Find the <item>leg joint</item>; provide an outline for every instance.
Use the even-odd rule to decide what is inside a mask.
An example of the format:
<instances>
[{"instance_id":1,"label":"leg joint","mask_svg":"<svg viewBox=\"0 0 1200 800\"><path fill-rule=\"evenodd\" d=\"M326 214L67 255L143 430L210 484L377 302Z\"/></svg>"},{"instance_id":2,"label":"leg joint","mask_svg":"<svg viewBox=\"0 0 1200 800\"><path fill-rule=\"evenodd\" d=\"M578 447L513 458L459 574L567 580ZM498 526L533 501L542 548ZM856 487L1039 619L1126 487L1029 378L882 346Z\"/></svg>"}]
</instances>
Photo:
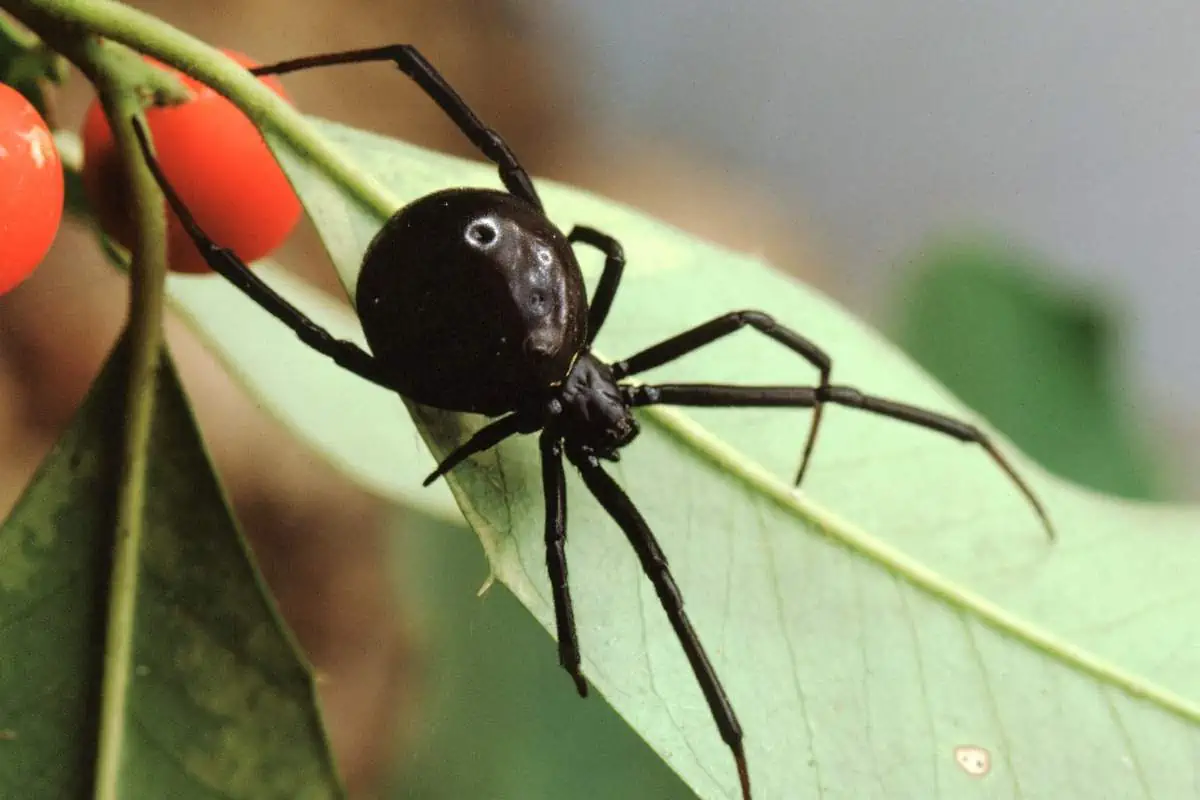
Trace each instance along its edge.
<instances>
[{"instance_id":1,"label":"leg joint","mask_svg":"<svg viewBox=\"0 0 1200 800\"><path fill-rule=\"evenodd\" d=\"M764 331L775 329L778 325L775 319L771 316L762 311L750 309L737 311L729 315L739 326L750 325Z\"/></svg>"}]
</instances>

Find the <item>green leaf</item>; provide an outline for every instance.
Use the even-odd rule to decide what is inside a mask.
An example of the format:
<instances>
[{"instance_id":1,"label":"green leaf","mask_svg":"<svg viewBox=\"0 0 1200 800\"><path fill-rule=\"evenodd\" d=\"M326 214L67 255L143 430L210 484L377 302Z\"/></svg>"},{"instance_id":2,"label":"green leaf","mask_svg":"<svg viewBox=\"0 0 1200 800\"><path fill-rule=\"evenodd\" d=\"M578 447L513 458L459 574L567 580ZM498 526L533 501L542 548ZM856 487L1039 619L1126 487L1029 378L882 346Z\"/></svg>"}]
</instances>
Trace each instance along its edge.
<instances>
[{"instance_id":1,"label":"green leaf","mask_svg":"<svg viewBox=\"0 0 1200 800\"><path fill-rule=\"evenodd\" d=\"M349 372L336 368L324 357L298 344L295 335L227 282L211 276L169 275L168 292L173 304L234 375L251 387L264 406L294 433L317 448L335 466L367 488L435 518L461 523L462 518L447 487L442 483L424 490L420 483L436 466L395 394L370 385ZM262 263L254 268L265 280L340 338L364 342L358 323L345 307L278 268Z\"/></svg>"},{"instance_id":2,"label":"green leaf","mask_svg":"<svg viewBox=\"0 0 1200 800\"><path fill-rule=\"evenodd\" d=\"M1117 350L1119 327L1107 305L1078 286L1055 286L1039 276L1049 273L1034 257L1006 243L982 238L945 240L923 251L903 286L893 328L898 342L921 364L1052 472L1100 490L1142 500L1162 497L1148 447L1130 417L1132 402L1123 384Z\"/></svg>"},{"instance_id":3,"label":"green leaf","mask_svg":"<svg viewBox=\"0 0 1200 800\"><path fill-rule=\"evenodd\" d=\"M342 796L315 703L313 679L275 613L227 509L170 363L161 370L149 459L145 538L138 587L129 702L125 715L122 796L189 798L318 798ZM119 472L127 349L119 345L73 423L49 455L0 532L0 702L0 783L6 796L27 799L89 796L99 725L98 721L116 481Z\"/></svg>"},{"instance_id":4,"label":"green leaf","mask_svg":"<svg viewBox=\"0 0 1200 800\"><path fill-rule=\"evenodd\" d=\"M394 540L396 582L406 611L422 645L416 735L405 737L395 765L395 790L384 796L417 800L458 800L465 798L540 800L615 798L682 800L695 795L644 743L605 702L581 702L550 655L544 630L509 592L498 589L476 596L488 568L476 538L464 529L403 514L403 534Z\"/></svg>"},{"instance_id":5,"label":"green leaf","mask_svg":"<svg viewBox=\"0 0 1200 800\"><path fill-rule=\"evenodd\" d=\"M788 487L809 418L805 412L700 410L643 414L643 434L613 469L660 537L697 628L741 716L757 797L1180 797L1195 791L1200 652L1189 646L1200 605L1184 564L1200 562L1200 511L1129 504L1062 484L1014 453L1013 460L1044 498L1061 536L1049 545L1029 507L983 453L931 433L835 407L828 417L803 494ZM829 301L750 258L730 254L600 199L547 183L540 184L551 216L563 229L584 221L620 238L630 259L628 272L598 349L618 357L732 308L761 308L825 345L834 356L836 381L974 420L971 414L878 335ZM655 597L618 531L573 478L570 490L570 567L586 675L623 716L702 797L735 797L734 769ZM453 491L498 577L548 630L553 627L542 540L542 505L535 447L527 437L472 460L450 476ZM497 185L494 170L322 122L320 131L405 202L445 185ZM811 369L749 331L648 375L645 379L812 383ZM311 165L290 157L285 139L272 139L351 288L363 249L381 221L349 201ZM481 420L414 408L419 428L437 455L445 453ZM363 416L371 386L338 391L342 414ZM990 772L984 780L972 775L974 749L990 753ZM600 258L581 250L585 273L595 281ZM381 431L408 423L380 417L380 447L395 446ZM350 449L324 442L343 462L357 458ZM257 383L264 399L278 389Z\"/></svg>"}]
</instances>

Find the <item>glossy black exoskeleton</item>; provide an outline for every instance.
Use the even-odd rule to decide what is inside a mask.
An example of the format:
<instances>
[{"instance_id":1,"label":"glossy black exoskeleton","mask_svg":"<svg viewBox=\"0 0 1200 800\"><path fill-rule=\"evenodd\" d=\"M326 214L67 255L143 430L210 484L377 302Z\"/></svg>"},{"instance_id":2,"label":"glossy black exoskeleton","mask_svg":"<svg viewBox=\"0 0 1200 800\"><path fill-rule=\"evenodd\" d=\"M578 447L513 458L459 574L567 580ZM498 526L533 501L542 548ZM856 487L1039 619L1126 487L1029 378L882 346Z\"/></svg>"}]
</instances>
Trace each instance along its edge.
<instances>
[{"instance_id":1,"label":"glossy black exoskeleton","mask_svg":"<svg viewBox=\"0 0 1200 800\"><path fill-rule=\"evenodd\" d=\"M587 342L587 300L582 275L568 239L532 205L502 191L451 189L419 199L393 216L379 232L366 252L357 287L356 306L368 341L390 387L425 405L494 416L517 408L529 400L531 388L544 388L562 380Z\"/></svg>"},{"instance_id":2,"label":"glossy black exoskeleton","mask_svg":"<svg viewBox=\"0 0 1200 800\"><path fill-rule=\"evenodd\" d=\"M731 704L683 608L683 599L656 538L628 496L600 465L637 437L634 407L658 404L735 407L766 406L814 409L795 482L798 486L807 467L825 403L849 406L934 430L982 446L1028 499L1052 536L1052 530L1041 504L984 433L968 423L829 383L831 360L819 347L760 311L736 311L716 317L611 365L590 352L614 299L624 266L624 251L614 238L581 225L565 236L546 216L532 181L500 136L483 124L441 76L412 46L399 45L297 59L254 69L255 75L279 74L316 66L389 60L422 88L497 168L506 190L450 189L417 200L393 215L369 246L358 281L355 306L372 352L333 337L296 309L202 231L156 165L141 121L135 126L148 163L170 203L211 267L295 331L302 341L362 377L423 404L497 418L447 456L425 483L430 483L466 459L514 435L540 432L548 570L554 603L560 663L586 696L566 568L566 495L563 456L579 470L584 483L626 535L656 591L711 710L720 735L735 758L743 800L752 798L741 729ZM639 385L625 379L679 358L743 327L752 327L806 359L820 374L816 387L691 384ZM572 244L593 246L605 255L605 266L590 303Z\"/></svg>"}]
</instances>

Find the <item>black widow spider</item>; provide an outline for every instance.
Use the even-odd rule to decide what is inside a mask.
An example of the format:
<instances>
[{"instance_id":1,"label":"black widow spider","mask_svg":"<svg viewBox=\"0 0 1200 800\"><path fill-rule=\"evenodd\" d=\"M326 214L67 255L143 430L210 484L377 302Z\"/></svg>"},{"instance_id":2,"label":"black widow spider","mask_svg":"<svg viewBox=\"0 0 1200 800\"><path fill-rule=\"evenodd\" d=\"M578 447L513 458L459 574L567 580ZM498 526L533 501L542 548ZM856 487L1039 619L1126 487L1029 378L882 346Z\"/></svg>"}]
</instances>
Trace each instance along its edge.
<instances>
[{"instance_id":1,"label":"black widow spider","mask_svg":"<svg viewBox=\"0 0 1200 800\"><path fill-rule=\"evenodd\" d=\"M432 65L411 45L395 45L295 59L252 69L257 76L331 65L390 60L423 90L498 169L507 192L466 187L440 191L417 200L396 212L369 244L357 283L356 309L372 353L330 335L263 282L233 252L219 246L201 230L159 168L140 120L135 126L145 158L169 202L210 266L295 332L303 342L357 375L427 406L498 417L449 454L425 482L427 486L472 455L491 448L512 435L539 432L545 507L545 544L556 619L559 659L582 697L587 695L567 578L564 455L579 471L586 486L623 531L656 591L709 706L720 734L735 758L743 800L752 798L742 730L731 704L683 608L683 598L670 573L666 557L647 524L626 493L601 467L639 434L632 408L651 405L812 408L814 413L795 482L798 486L810 460L824 402L853 407L928 428L983 447L1028 499L1052 537L1053 532L1042 505L983 432L961 421L829 383L831 360L821 348L757 310L726 313L613 364L603 363L589 349L612 305L625 261L618 241L590 227L576 226L566 237L547 219L533 182L499 134L485 126ZM742 386L701 384L634 385L621 380L669 362L749 325L796 353L820 371L817 387ZM596 248L606 256L602 274L590 304L572 247L576 242Z\"/></svg>"}]
</instances>

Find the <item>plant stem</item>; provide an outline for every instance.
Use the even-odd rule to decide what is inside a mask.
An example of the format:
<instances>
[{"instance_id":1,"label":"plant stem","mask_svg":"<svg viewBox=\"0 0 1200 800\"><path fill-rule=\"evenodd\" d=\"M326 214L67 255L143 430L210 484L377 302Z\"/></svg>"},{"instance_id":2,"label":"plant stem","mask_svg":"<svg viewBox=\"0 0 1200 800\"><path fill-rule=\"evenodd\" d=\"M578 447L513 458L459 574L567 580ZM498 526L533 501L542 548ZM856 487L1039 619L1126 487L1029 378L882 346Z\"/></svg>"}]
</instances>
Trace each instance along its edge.
<instances>
[{"instance_id":1,"label":"plant stem","mask_svg":"<svg viewBox=\"0 0 1200 800\"><path fill-rule=\"evenodd\" d=\"M386 219L398 208L398 202L370 176L353 167L313 130L298 111L220 51L156 18L113 0L0 0L0 5L13 9L15 15L21 16L21 9L28 9L117 42L144 53L203 82L228 98L264 131L269 131L366 209Z\"/></svg>"},{"instance_id":2,"label":"plant stem","mask_svg":"<svg viewBox=\"0 0 1200 800\"><path fill-rule=\"evenodd\" d=\"M125 93L100 90L119 147L125 152L135 199L140 242L133 253L130 276L130 305L125 337L129 351L121 482L117 500L117 521L111 584L95 788L96 800L117 800L129 680L133 667L134 624L144 518L146 477L151 427L163 341L162 330L166 232L160 194L152 181L137 154L129 114L141 110Z\"/></svg>"},{"instance_id":3,"label":"plant stem","mask_svg":"<svg viewBox=\"0 0 1200 800\"><path fill-rule=\"evenodd\" d=\"M120 478L116 500L113 554L108 596L108 609L93 795L96 800L118 800L126 728L129 681L133 668L136 610L150 440L158 373L163 347L162 329L166 255L166 224L162 194L143 161L132 126L133 117L142 113L140 67L130 76L128 55L73 26L30 9L20 18L77 65L95 85L127 169L134 200L134 216L139 236L132 253L129 315L124 336L128 367Z\"/></svg>"},{"instance_id":4,"label":"plant stem","mask_svg":"<svg viewBox=\"0 0 1200 800\"><path fill-rule=\"evenodd\" d=\"M99 94L127 170L135 204L135 218L139 234L133 252L130 275L130 305L125 337L129 351L121 482L117 502L117 516L102 697L101 722L94 790L96 800L117 800L129 686L135 638L135 615L143 529L149 448L159 368L163 351L163 308L166 260L166 225L162 195L142 160L131 122L142 109L132 87L111 81L101 66L96 76Z\"/></svg>"}]
</instances>

